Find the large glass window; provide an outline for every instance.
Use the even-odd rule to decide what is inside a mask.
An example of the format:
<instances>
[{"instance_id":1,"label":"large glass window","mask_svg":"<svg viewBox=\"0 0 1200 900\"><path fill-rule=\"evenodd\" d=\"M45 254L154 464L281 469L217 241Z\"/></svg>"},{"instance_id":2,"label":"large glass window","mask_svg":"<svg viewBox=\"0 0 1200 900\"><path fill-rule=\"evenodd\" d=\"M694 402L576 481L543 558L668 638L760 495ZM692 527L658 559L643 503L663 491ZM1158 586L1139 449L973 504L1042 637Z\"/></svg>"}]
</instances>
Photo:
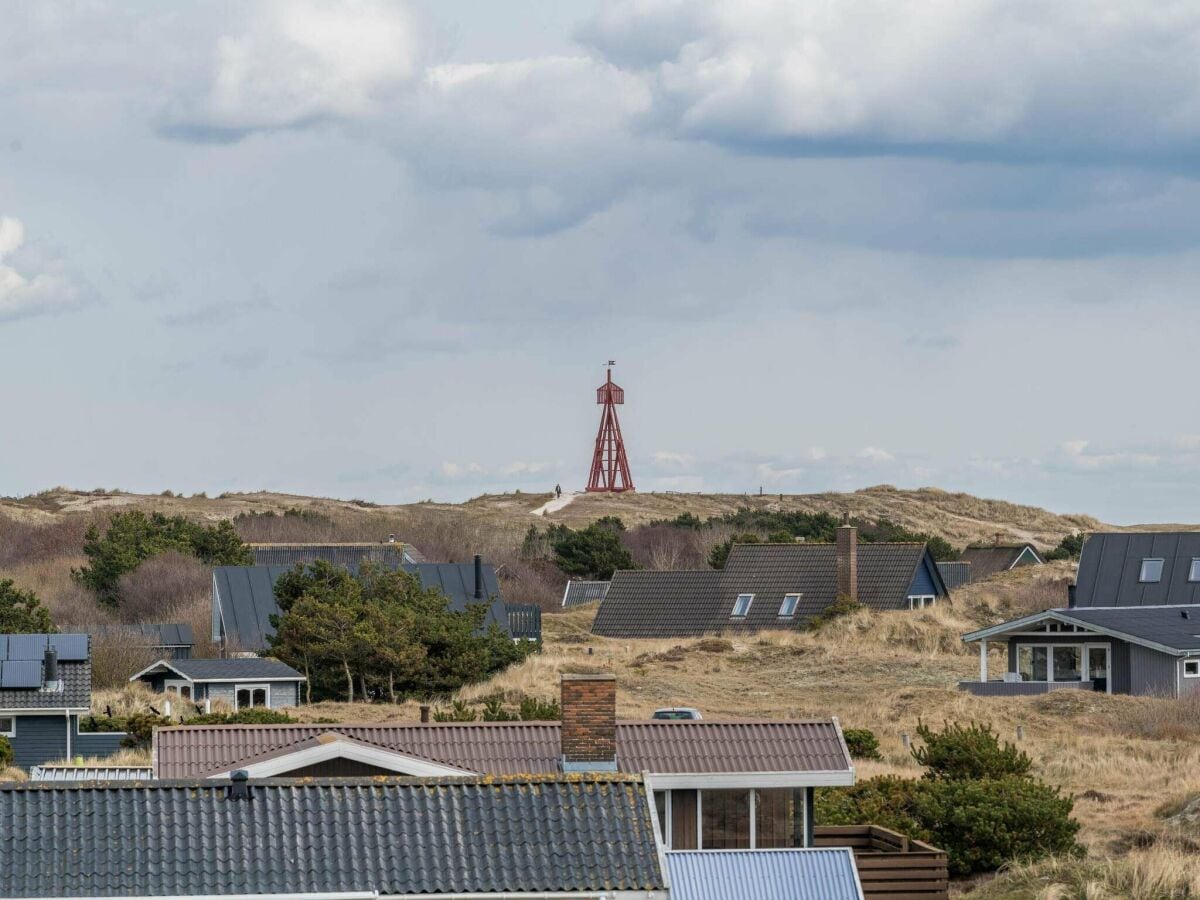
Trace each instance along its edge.
<instances>
[{"instance_id":1,"label":"large glass window","mask_svg":"<svg viewBox=\"0 0 1200 900\"><path fill-rule=\"evenodd\" d=\"M1048 658L1048 648L1044 646L1018 646L1018 671L1021 675L1023 681L1049 681Z\"/></svg>"},{"instance_id":2,"label":"large glass window","mask_svg":"<svg viewBox=\"0 0 1200 900\"><path fill-rule=\"evenodd\" d=\"M671 845L673 849L697 849L697 790L672 790L671 795Z\"/></svg>"},{"instance_id":3,"label":"large glass window","mask_svg":"<svg viewBox=\"0 0 1200 900\"><path fill-rule=\"evenodd\" d=\"M804 789L755 790L755 848L762 849L800 848L804 846Z\"/></svg>"},{"instance_id":4,"label":"large glass window","mask_svg":"<svg viewBox=\"0 0 1200 900\"><path fill-rule=\"evenodd\" d=\"M660 833L665 843L668 841L667 804L668 792L664 791L656 791L654 794L655 805L659 823Z\"/></svg>"},{"instance_id":5,"label":"large glass window","mask_svg":"<svg viewBox=\"0 0 1200 900\"><path fill-rule=\"evenodd\" d=\"M264 685L237 685L235 694L236 706L237 710L256 707L268 707L268 687Z\"/></svg>"},{"instance_id":6,"label":"large glass window","mask_svg":"<svg viewBox=\"0 0 1200 900\"><path fill-rule=\"evenodd\" d=\"M1139 579L1141 583L1156 583L1161 581L1164 563L1163 558L1144 558L1142 561Z\"/></svg>"},{"instance_id":7,"label":"large glass window","mask_svg":"<svg viewBox=\"0 0 1200 900\"><path fill-rule=\"evenodd\" d=\"M1082 681L1082 647L1075 645L1053 647L1053 669L1052 674L1053 680L1057 682L1068 681Z\"/></svg>"},{"instance_id":8,"label":"large glass window","mask_svg":"<svg viewBox=\"0 0 1200 900\"><path fill-rule=\"evenodd\" d=\"M741 789L726 790L703 790L701 808L702 816L702 844L700 849L747 849L751 848L750 833L750 791Z\"/></svg>"}]
</instances>

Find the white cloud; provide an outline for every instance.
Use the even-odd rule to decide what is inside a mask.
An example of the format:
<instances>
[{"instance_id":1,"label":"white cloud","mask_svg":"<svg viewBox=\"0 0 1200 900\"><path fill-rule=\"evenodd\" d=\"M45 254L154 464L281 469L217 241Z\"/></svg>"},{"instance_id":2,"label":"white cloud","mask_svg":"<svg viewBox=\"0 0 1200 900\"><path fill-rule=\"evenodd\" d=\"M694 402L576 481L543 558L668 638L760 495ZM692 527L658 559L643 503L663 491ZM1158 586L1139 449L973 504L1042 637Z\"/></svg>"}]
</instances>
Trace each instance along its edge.
<instances>
[{"instance_id":1,"label":"white cloud","mask_svg":"<svg viewBox=\"0 0 1200 900\"><path fill-rule=\"evenodd\" d=\"M692 454L670 451L655 451L652 456L654 464L665 467L684 468L691 467L695 462L695 458Z\"/></svg>"},{"instance_id":2,"label":"white cloud","mask_svg":"<svg viewBox=\"0 0 1200 900\"><path fill-rule=\"evenodd\" d=\"M446 478L453 479L465 478L477 476L485 474L487 470L483 465L476 463L459 463L448 461L443 461L440 465L440 474Z\"/></svg>"},{"instance_id":3,"label":"white cloud","mask_svg":"<svg viewBox=\"0 0 1200 900\"><path fill-rule=\"evenodd\" d=\"M10 258L22 250L25 242L25 231L21 220L9 217L0 217L0 321L62 312L80 305L83 301L82 293L69 277L47 267L46 271L22 274Z\"/></svg>"},{"instance_id":4,"label":"white cloud","mask_svg":"<svg viewBox=\"0 0 1200 900\"><path fill-rule=\"evenodd\" d=\"M396 94L419 74L424 58L419 26L404 7L367 0L342 0L336 3L305 0L277 0L260 8L237 31L219 36L213 49L210 76L201 88L178 104L165 131L190 136L235 137L255 131L289 128L331 119L357 119L386 110Z\"/></svg>"},{"instance_id":5,"label":"white cloud","mask_svg":"<svg viewBox=\"0 0 1200 900\"><path fill-rule=\"evenodd\" d=\"M1077 439L1064 442L1060 445L1063 460L1071 467L1086 470L1097 470L1123 467L1144 468L1157 466L1161 459L1161 454L1141 449L1135 449L1111 452L1100 452L1090 451L1091 442L1087 440Z\"/></svg>"},{"instance_id":6,"label":"white cloud","mask_svg":"<svg viewBox=\"0 0 1200 900\"><path fill-rule=\"evenodd\" d=\"M546 472L550 467L547 463L541 462L515 461L499 468L500 474L507 476L537 475Z\"/></svg>"},{"instance_id":7,"label":"white cloud","mask_svg":"<svg viewBox=\"0 0 1200 900\"><path fill-rule=\"evenodd\" d=\"M887 450L872 446L868 446L861 449L857 454L857 458L873 464L889 463L895 461L895 456Z\"/></svg>"}]
</instances>

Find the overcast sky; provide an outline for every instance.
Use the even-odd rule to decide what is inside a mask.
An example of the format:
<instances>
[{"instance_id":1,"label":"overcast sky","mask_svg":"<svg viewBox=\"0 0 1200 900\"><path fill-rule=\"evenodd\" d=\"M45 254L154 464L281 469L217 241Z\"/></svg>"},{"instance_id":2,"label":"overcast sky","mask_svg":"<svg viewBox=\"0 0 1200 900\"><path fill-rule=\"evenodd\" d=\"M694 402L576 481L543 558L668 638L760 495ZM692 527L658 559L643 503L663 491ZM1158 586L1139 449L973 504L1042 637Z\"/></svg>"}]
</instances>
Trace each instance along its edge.
<instances>
[{"instance_id":1,"label":"overcast sky","mask_svg":"<svg viewBox=\"0 0 1200 900\"><path fill-rule=\"evenodd\" d=\"M492 2L105 3L8 0L0 31L0 494L21 495L57 484L150 491L278 490L378 500L461 499L486 491L583 487L598 417L594 390L614 358L634 479L640 489L794 492L928 484L1130 523L1200 519L1200 353L1200 5L1194 2L971 0Z\"/></svg>"}]
</instances>

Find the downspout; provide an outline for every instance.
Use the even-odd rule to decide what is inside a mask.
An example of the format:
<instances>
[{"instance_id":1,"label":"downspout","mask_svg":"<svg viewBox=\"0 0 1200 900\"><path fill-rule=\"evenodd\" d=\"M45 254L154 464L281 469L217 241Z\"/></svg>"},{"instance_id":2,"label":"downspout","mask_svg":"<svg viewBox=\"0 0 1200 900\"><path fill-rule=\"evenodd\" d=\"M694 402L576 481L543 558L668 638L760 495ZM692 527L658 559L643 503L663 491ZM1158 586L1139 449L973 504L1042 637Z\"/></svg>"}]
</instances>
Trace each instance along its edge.
<instances>
[{"instance_id":1,"label":"downspout","mask_svg":"<svg viewBox=\"0 0 1200 900\"><path fill-rule=\"evenodd\" d=\"M66 760L72 760L71 729L72 725L71 720L71 714L68 709L66 712Z\"/></svg>"}]
</instances>

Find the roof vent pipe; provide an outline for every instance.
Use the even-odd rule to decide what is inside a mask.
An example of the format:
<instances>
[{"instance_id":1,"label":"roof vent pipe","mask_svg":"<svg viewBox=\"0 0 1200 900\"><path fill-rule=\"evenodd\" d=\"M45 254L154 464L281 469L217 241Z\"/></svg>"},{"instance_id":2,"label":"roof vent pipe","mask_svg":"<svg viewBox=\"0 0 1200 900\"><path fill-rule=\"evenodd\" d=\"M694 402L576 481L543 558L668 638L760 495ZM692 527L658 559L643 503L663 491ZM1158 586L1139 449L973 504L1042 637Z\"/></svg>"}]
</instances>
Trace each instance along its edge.
<instances>
[{"instance_id":1,"label":"roof vent pipe","mask_svg":"<svg viewBox=\"0 0 1200 900\"><path fill-rule=\"evenodd\" d=\"M44 657L44 680L45 686L49 689L54 689L59 681L57 652L54 647L48 647L45 652Z\"/></svg>"},{"instance_id":2,"label":"roof vent pipe","mask_svg":"<svg viewBox=\"0 0 1200 900\"><path fill-rule=\"evenodd\" d=\"M236 770L231 775L231 779L227 794L227 799L232 800L250 800L249 777L247 770Z\"/></svg>"},{"instance_id":3,"label":"roof vent pipe","mask_svg":"<svg viewBox=\"0 0 1200 900\"><path fill-rule=\"evenodd\" d=\"M1189 611L1185 609L1180 611L1181 617L1185 619L1190 619Z\"/></svg>"},{"instance_id":4,"label":"roof vent pipe","mask_svg":"<svg viewBox=\"0 0 1200 900\"><path fill-rule=\"evenodd\" d=\"M396 541L396 537L394 533L388 535L388 543L393 545Z\"/></svg>"},{"instance_id":5,"label":"roof vent pipe","mask_svg":"<svg viewBox=\"0 0 1200 900\"><path fill-rule=\"evenodd\" d=\"M481 555L477 554L474 557L474 598L477 600L483 600L483 571Z\"/></svg>"},{"instance_id":6,"label":"roof vent pipe","mask_svg":"<svg viewBox=\"0 0 1200 900\"><path fill-rule=\"evenodd\" d=\"M1068 608L1076 608L1076 592L1077 588L1076 584L1072 583L1067 585L1067 602Z\"/></svg>"}]
</instances>

